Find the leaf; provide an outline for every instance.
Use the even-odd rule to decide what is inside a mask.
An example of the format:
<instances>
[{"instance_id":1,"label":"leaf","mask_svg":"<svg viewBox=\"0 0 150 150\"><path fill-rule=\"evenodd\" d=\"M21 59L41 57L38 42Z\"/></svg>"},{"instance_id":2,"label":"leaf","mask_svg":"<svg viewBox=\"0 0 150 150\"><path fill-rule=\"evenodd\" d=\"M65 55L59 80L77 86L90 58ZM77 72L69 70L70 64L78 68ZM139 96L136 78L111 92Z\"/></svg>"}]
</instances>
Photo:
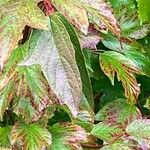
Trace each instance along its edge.
<instances>
[{"instance_id":1,"label":"leaf","mask_svg":"<svg viewBox=\"0 0 150 150\"><path fill-rule=\"evenodd\" d=\"M24 97L24 94L27 97L29 97L28 95L30 95L30 100L32 102L32 106L33 104L35 110L37 110L38 115L37 115L33 118L31 118L35 121L43 114L43 110L52 102L50 98L49 94L47 90L47 83L43 77L41 73L41 69L35 66L27 66L29 67L24 66L23 67L19 67L18 72L20 78L19 83L20 89L18 89L18 95Z\"/></svg>"},{"instance_id":2,"label":"leaf","mask_svg":"<svg viewBox=\"0 0 150 150\"><path fill-rule=\"evenodd\" d=\"M79 5L77 5L77 2L73 0L52 0L52 3L56 8L57 9L73 24L78 28L85 34L87 34L88 30L89 23L88 20L87 13L85 9Z\"/></svg>"},{"instance_id":3,"label":"leaf","mask_svg":"<svg viewBox=\"0 0 150 150\"><path fill-rule=\"evenodd\" d=\"M13 82L8 83L8 86L7 86L1 91L0 96L0 120L3 120L3 116L5 112L8 108L12 99L12 98L14 94L13 85L14 87Z\"/></svg>"},{"instance_id":4,"label":"leaf","mask_svg":"<svg viewBox=\"0 0 150 150\"><path fill-rule=\"evenodd\" d=\"M9 138L10 137L11 127L9 126L5 126L7 127L0 127L0 149L6 148L10 148L10 144L11 146Z\"/></svg>"},{"instance_id":5,"label":"leaf","mask_svg":"<svg viewBox=\"0 0 150 150\"><path fill-rule=\"evenodd\" d=\"M101 22L114 34L118 36L120 36L120 29L118 25L118 23L114 16L112 12L112 10L109 4L108 4L103 0L93 0L95 1L87 0L79 0L82 2L82 6L87 10L91 17L93 22L99 26L100 26Z\"/></svg>"},{"instance_id":6,"label":"leaf","mask_svg":"<svg viewBox=\"0 0 150 150\"><path fill-rule=\"evenodd\" d=\"M57 13L57 14L59 18L65 26L65 27L67 30L70 36L70 39L74 47L75 51L75 56L77 65L79 69L82 83L82 90L87 99L88 102L91 108L95 107L94 106L93 99L93 92L91 83L90 78L88 74L85 62L84 54L83 53L79 42L78 37L76 32L69 22L59 13Z\"/></svg>"},{"instance_id":7,"label":"leaf","mask_svg":"<svg viewBox=\"0 0 150 150\"><path fill-rule=\"evenodd\" d=\"M150 140L150 119L140 119L136 120L127 126L126 131L128 134L137 138L142 138L142 139L144 138L148 140Z\"/></svg>"},{"instance_id":8,"label":"leaf","mask_svg":"<svg viewBox=\"0 0 150 150\"><path fill-rule=\"evenodd\" d=\"M36 150L42 148L51 144L51 135L48 131L48 130L36 124L28 124L30 125L25 124L21 124L17 123L13 128L11 134L11 144L15 144L17 141L21 145L23 150Z\"/></svg>"},{"instance_id":9,"label":"leaf","mask_svg":"<svg viewBox=\"0 0 150 150\"><path fill-rule=\"evenodd\" d=\"M123 133L123 132L124 131L116 126L114 126L107 124L101 122L101 123L96 124L94 128L92 129L91 134L105 141L105 142L109 142L113 141L113 137L114 139L116 135L117 136Z\"/></svg>"},{"instance_id":10,"label":"leaf","mask_svg":"<svg viewBox=\"0 0 150 150\"><path fill-rule=\"evenodd\" d=\"M126 56L127 57L134 61L134 62L140 69L142 73L143 74L148 76L149 78L150 74L150 61L149 57L148 57L140 52L132 50L130 51L124 51L124 53Z\"/></svg>"},{"instance_id":11,"label":"leaf","mask_svg":"<svg viewBox=\"0 0 150 150\"><path fill-rule=\"evenodd\" d=\"M121 143L117 142L119 143L115 143L111 145L102 147L100 150L134 150L126 144L125 143Z\"/></svg>"},{"instance_id":12,"label":"leaf","mask_svg":"<svg viewBox=\"0 0 150 150\"><path fill-rule=\"evenodd\" d=\"M149 22L150 20L150 11L149 0L137 0L138 4L138 8L139 18L141 22Z\"/></svg>"},{"instance_id":13,"label":"leaf","mask_svg":"<svg viewBox=\"0 0 150 150\"><path fill-rule=\"evenodd\" d=\"M0 17L1 20L0 23L0 66L2 70L4 64L7 60L11 53L13 49L17 47L18 43L18 42L22 37L22 31L26 25L27 25L33 28L43 29L47 30L48 28L48 23L47 19L44 15L40 9L37 5L37 1L35 0L31 1L29 0L23 1L25 0L18 0L20 1L14 0L16 1L10 1L6 4L4 5L0 5L1 12Z\"/></svg>"},{"instance_id":14,"label":"leaf","mask_svg":"<svg viewBox=\"0 0 150 150\"><path fill-rule=\"evenodd\" d=\"M54 124L50 130L50 131L52 135L52 144L50 150L59 150L57 149L66 150L74 150L79 149L77 150L82 150L82 148L80 144L80 142L83 142L87 140L87 134L84 129L77 125L76 125L69 123L56 123L58 124Z\"/></svg>"},{"instance_id":15,"label":"leaf","mask_svg":"<svg viewBox=\"0 0 150 150\"><path fill-rule=\"evenodd\" d=\"M53 91L55 92L59 99L61 104L66 104L70 109L75 118L76 114L77 116L80 101L81 97L82 88L81 84L80 75L76 64L74 48L70 40L69 41L70 38L63 24L56 15L52 15L51 18L51 32L41 31L34 31L30 40L30 47L29 45L30 55L19 65L24 65L29 66L35 64L40 64L41 67L43 72Z\"/></svg>"},{"instance_id":16,"label":"leaf","mask_svg":"<svg viewBox=\"0 0 150 150\"><path fill-rule=\"evenodd\" d=\"M102 38L102 43L108 48L111 50L117 51L121 51L126 50L124 51L130 50L134 50L132 49L136 50L139 50L140 48L141 47L137 44L131 42L129 43L125 41L121 41L120 43L119 39L116 38L110 35L108 36L104 36L103 40Z\"/></svg>"},{"instance_id":17,"label":"leaf","mask_svg":"<svg viewBox=\"0 0 150 150\"><path fill-rule=\"evenodd\" d=\"M122 81L122 84L125 90L125 95L127 98L128 103L134 104L135 103L136 103L138 96L140 92L140 89L135 77L134 73L139 73L140 75L141 71L140 68L137 66L133 60L127 57L120 53L113 51L107 51L109 52L104 52L104 53L100 55L100 63L101 67L104 72L109 78L110 79L112 84L114 85L114 81L115 73L117 74L117 77L119 81Z\"/></svg>"},{"instance_id":18,"label":"leaf","mask_svg":"<svg viewBox=\"0 0 150 150\"><path fill-rule=\"evenodd\" d=\"M21 98L20 97L18 105L15 107L14 111L17 115L21 115L25 120L26 121L28 121L26 122L33 120L37 120L34 118L39 118L40 113L39 115L38 113L33 107L29 99Z\"/></svg>"},{"instance_id":19,"label":"leaf","mask_svg":"<svg viewBox=\"0 0 150 150\"><path fill-rule=\"evenodd\" d=\"M110 102L103 106L96 115L95 117L97 121L101 121L114 125L120 124L124 126L132 122L136 119L141 119L142 117L141 113L140 112L137 108L136 106L128 104L125 101L125 99L117 99L115 100Z\"/></svg>"}]
</instances>

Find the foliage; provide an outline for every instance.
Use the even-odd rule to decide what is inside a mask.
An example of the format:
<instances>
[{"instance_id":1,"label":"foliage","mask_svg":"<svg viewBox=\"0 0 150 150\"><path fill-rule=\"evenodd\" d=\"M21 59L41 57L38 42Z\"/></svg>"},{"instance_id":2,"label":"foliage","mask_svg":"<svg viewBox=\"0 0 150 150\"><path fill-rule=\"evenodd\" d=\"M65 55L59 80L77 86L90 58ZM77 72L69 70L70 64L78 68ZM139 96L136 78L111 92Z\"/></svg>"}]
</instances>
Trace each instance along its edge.
<instances>
[{"instance_id":1,"label":"foliage","mask_svg":"<svg viewBox=\"0 0 150 150\"><path fill-rule=\"evenodd\" d=\"M149 86L150 82L150 54L149 50L150 46L150 9L149 0L54 0L0 0L0 71L0 149L10 150L117 150L131 150L139 149L146 150L150 149L150 90Z\"/></svg>"}]
</instances>

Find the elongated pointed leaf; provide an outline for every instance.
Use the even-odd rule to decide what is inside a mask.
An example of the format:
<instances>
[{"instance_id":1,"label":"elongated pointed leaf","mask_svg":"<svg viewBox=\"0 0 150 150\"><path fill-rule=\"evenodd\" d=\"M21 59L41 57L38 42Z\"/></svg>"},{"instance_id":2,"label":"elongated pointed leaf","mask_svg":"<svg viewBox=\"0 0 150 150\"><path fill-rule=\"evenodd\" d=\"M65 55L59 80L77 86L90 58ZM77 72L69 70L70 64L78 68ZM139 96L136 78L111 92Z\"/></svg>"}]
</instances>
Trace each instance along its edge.
<instances>
[{"instance_id":1,"label":"elongated pointed leaf","mask_svg":"<svg viewBox=\"0 0 150 150\"><path fill-rule=\"evenodd\" d=\"M123 82L122 83L122 84L125 90L125 95L127 98L129 103L136 103L138 96L140 92L140 89L138 84L134 75L134 73L141 73L141 69L136 64L133 60L125 56L124 55L117 52L111 51L109 51L102 54L101 53L100 59L100 63L101 67L104 72L109 78L110 79L112 84L114 85L114 81L115 73L117 73L118 80Z\"/></svg>"},{"instance_id":2,"label":"elongated pointed leaf","mask_svg":"<svg viewBox=\"0 0 150 150\"><path fill-rule=\"evenodd\" d=\"M0 59L0 66L2 70L3 66L3 65L8 58L8 57L11 53L13 49L17 47L18 40L19 41L22 37L22 31L26 25L27 25L33 28L44 29L48 30L48 22L46 18L37 5L37 1L35 0L31 1L29 0L23 1L25 0L14 0L16 1L11 1L9 2L5 5L1 5L0 8L1 12L0 17Z\"/></svg>"},{"instance_id":3,"label":"elongated pointed leaf","mask_svg":"<svg viewBox=\"0 0 150 150\"><path fill-rule=\"evenodd\" d=\"M84 55L81 49L81 47L78 39L77 34L71 25L65 18L64 16L59 13L56 14L60 17L59 18L65 26L70 36L70 39L74 47L75 51L76 62L80 72L82 84L83 92L86 97L89 104L92 109L94 106L93 96L93 92L91 83L87 70L86 66L85 61Z\"/></svg>"},{"instance_id":4,"label":"elongated pointed leaf","mask_svg":"<svg viewBox=\"0 0 150 150\"><path fill-rule=\"evenodd\" d=\"M74 48L70 40L70 38L63 24L59 19L57 16L53 15L52 17L51 15L51 27L52 27L50 32L42 31L34 31L34 32L31 38L30 45L30 50L31 55L27 57L27 58L23 63L22 61L22 65L26 65L29 66L35 64L40 64L44 74L48 81L53 91L56 93L60 100L60 102L66 104L70 109L73 115L76 116L78 111L79 104L80 102L82 89L80 75L76 64Z\"/></svg>"},{"instance_id":5,"label":"elongated pointed leaf","mask_svg":"<svg viewBox=\"0 0 150 150\"><path fill-rule=\"evenodd\" d=\"M37 150L42 148L51 144L51 135L48 131L48 130L36 124L29 124L31 125L23 124L15 124L15 125L12 130L11 135L11 144L15 144L17 141L21 145L23 150Z\"/></svg>"}]
</instances>

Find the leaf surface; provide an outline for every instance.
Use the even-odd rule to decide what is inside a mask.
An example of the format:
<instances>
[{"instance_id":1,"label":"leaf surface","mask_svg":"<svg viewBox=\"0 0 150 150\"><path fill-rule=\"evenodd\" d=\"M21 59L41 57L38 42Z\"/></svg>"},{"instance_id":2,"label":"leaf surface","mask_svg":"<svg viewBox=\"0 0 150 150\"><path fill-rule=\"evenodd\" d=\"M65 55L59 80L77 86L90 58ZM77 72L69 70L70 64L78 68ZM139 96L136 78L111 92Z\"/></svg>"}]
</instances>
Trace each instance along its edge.
<instances>
[{"instance_id":1,"label":"leaf surface","mask_svg":"<svg viewBox=\"0 0 150 150\"><path fill-rule=\"evenodd\" d=\"M82 87L81 83L80 74L76 64L74 47L73 46L70 40L70 38L64 26L57 16L53 15L52 17L51 15L51 32L41 31L34 31L34 32L31 38L30 45L29 50L30 48L30 55L22 62L22 66L23 65L29 66L35 64L39 64L41 67L45 76L51 87L58 97L60 101L60 103L65 104L69 107L73 115L76 116L78 112L79 105L81 97Z\"/></svg>"},{"instance_id":2,"label":"leaf surface","mask_svg":"<svg viewBox=\"0 0 150 150\"><path fill-rule=\"evenodd\" d=\"M17 142L21 145L23 150L36 150L42 148L51 144L51 135L48 131L48 130L36 124L28 124L30 125L24 124L18 124L17 122L13 128L11 134L11 144L13 144Z\"/></svg>"},{"instance_id":3,"label":"leaf surface","mask_svg":"<svg viewBox=\"0 0 150 150\"><path fill-rule=\"evenodd\" d=\"M52 0L52 3L56 8L57 9L73 24L78 28L85 34L87 34L88 30L89 23L87 13L85 9L79 5L78 6L77 1L71 0Z\"/></svg>"},{"instance_id":4,"label":"leaf surface","mask_svg":"<svg viewBox=\"0 0 150 150\"><path fill-rule=\"evenodd\" d=\"M10 141L9 139L11 130L11 126L8 126L4 127L0 127L0 149L5 148L10 148L10 144L11 146Z\"/></svg>"},{"instance_id":5,"label":"leaf surface","mask_svg":"<svg viewBox=\"0 0 150 150\"><path fill-rule=\"evenodd\" d=\"M142 22L146 22L150 21L150 9L149 0L137 0L138 4L138 9L139 17L141 21Z\"/></svg>"},{"instance_id":6,"label":"leaf surface","mask_svg":"<svg viewBox=\"0 0 150 150\"><path fill-rule=\"evenodd\" d=\"M126 96L129 103L136 103L138 96L140 92L140 89L135 77L134 73L139 73L140 75L141 71L139 67L138 67L132 59L130 59L122 54L114 51L107 51L109 52L104 52L100 57L100 63L101 67L104 72L109 78L110 79L112 84L114 85L114 81L115 73L117 73L117 77L119 81L122 81L122 84L125 90L125 96Z\"/></svg>"},{"instance_id":7,"label":"leaf surface","mask_svg":"<svg viewBox=\"0 0 150 150\"><path fill-rule=\"evenodd\" d=\"M126 131L128 134L137 138L142 138L142 139L144 138L148 140L150 140L150 119L140 119L136 120L127 126Z\"/></svg>"},{"instance_id":8,"label":"leaf surface","mask_svg":"<svg viewBox=\"0 0 150 150\"><path fill-rule=\"evenodd\" d=\"M2 70L4 64L7 60L11 53L13 49L17 47L18 43L18 42L22 37L22 31L26 25L27 25L33 28L43 29L48 30L48 23L47 19L44 15L40 9L37 5L37 1L35 0L31 1L29 0L23 1L25 0L18 0L20 1L14 0L16 1L10 1L3 5L0 5L1 14L0 15L0 59L0 66Z\"/></svg>"},{"instance_id":9,"label":"leaf surface","mask_svg":"<svg viewBox=\"0 0 150 150\"><path fill-rule=\"evenodd\" d=\"M82 150L82 148L80 144L78 143L82 142L85 142L87 139L87 134L84 129L77 125L76 125L69 123L56 123L58 124L54 124L50 130L52 134L52 145L50 150L56 150L60 149L67 150L74 150L79 149L77 150Z\"/></svg>"}]
</instances>

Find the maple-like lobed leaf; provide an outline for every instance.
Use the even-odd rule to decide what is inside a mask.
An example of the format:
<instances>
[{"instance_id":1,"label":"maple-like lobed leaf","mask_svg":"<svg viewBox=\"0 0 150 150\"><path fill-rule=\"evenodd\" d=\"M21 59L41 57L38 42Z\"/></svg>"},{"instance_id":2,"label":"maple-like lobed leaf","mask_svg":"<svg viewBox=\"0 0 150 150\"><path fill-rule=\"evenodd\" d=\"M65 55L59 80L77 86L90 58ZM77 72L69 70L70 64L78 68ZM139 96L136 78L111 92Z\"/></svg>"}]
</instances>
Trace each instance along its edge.
<instances>
[{"instance_id":1,"label":"maple-like lobed leaf","mask_svg":"<svg viewBox=\"0 0 150 150\"><path fill-rule=\"evenodd\" d=\"M102 107L96 115L95 118L97 121L101 121L112 125L121 125L123 128L132 122L137 119L141 119L142 117L142 116L139 110L136 106L132 105L126 103L125 99L123 99L119 98L119 99L114 100L108 103Z\"/></svg>"},{"instance_id":2,"label":"maple-like lobed leaf","mask_svg":"<svg viewBox=\"0 0 150 150\"><path fill-rule=\"evenodd\" d=\"M37 150L45 147L46 146L52 145L51 144L51 135L48 131L48 130L36 124L28 124L30 125L24 124L16 123L13 128L11 132L11 143L12 145L16 143L16 142L22 146L22 150Z\"/></svg>"},{"instance_id":3,"label":"maple-like lobed leaf","mask_svg":"<svg viewBox=\"0 0 150 150\"><path fill-rule=\"evenodd\" d=\"M89 24L87 13L85 9L79 5L78 5L77 1L71 0L52 0L52 3L56 8L57 9L65 16L68 20L69 21L73 24L85 34L87 34L88 30Z\"/></svg>"},{"instance_id":4,"label":"maple-like lobed leaf","mask_svg":"<svg viewBox=\"0 0 150 150\"><path fill-rule=\"evenodd\" d=\"M65 27L59 18L59 17L55 15L55 14L51 16L51 31L48 32L44 31L34 31L32 36L30 39L29 49L30 53L28 57L19 65L23 65L28 66L35 64L39 64L49 84L52 89L53 93L54 91L58 97L61 104L65 104L68 106L72 113L74 117L77 116L80 101L81 97L82 88L79 70L76 64L74 47L73 46L70 40L70 38L67 32Z\"/></svg>"},{"instance_id":5,"label":"maple-like lobed leaf","mask_svg":"<svg viewBox=\"0 0 150 150\"><path fill-rule=\"evenodd\" d=\"M47 19L44 15L40 9L37 5L38 1L34 0L32 1L28 0L24 1L25 0L18 0L20 1L14 0L16 1L10 1L7 3L3 5L0 5L1 12L0 17L1 21L0 22L0 63L0 69L2 70L4 65L11 53L13 49L17 47L18 43L18 41L23 37L22 32L25 26L27 25L33 28L43 29L48 30L48 23Z\"/></svg>"},{"instance_id":6,"label":"maple-like lobed leaf","mask_svg":"<svg viewBox=\"0 0 150 150\"><path fill-rule=\"evenodd\" d=\"M134 73L138 73L138 74L142 73L141 69L137 66L133 60L118 52L112 51L107 51L109 52L104 52L104 53L100 55L100 65L105 74L108 76L111 81L111 82L114 86L114 82L115 72L117 75L117 77L119 81L122 81L122 84L125 90L125 95L127 98L128 103L134 104L135 103L136 103L138 96L140 92L140 88L139 85L136 80Z\"/></svg>"}]
</instances>

